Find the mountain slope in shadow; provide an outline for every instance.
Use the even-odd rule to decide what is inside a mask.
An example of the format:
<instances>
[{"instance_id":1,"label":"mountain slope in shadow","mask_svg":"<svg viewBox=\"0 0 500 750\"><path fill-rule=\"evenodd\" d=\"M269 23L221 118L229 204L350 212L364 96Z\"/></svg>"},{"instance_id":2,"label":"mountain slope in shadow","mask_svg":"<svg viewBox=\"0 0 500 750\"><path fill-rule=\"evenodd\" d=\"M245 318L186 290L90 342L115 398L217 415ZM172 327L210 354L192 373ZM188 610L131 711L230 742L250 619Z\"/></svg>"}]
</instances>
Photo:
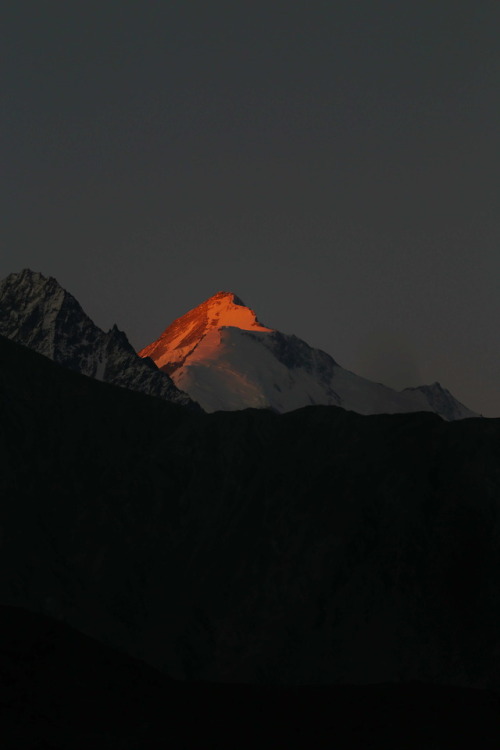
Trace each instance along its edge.
<instances>
[{"instance_id":1,"label":"mountain slope in shadow","mask_svg":"<svg viewBox=\"0 0 500 750\"><path fill-rule=\"evenodd\" d=\"M362 416L333 407L311 407L284 415L258 410L206 415L69 372L5 338L0 341L0 521L1 530L0 601L53 616L178 678L255 684L363 684L395 681L497 687L499 682L500 500L499 421L475 419L449 423L432 414Z\"/></svg>"},{"instance_id":2,"label":"mountain slope in shadow","mask_svg":"<svg viewBox=\"0 0 500 750\"><path fill-rule=\"evenodd\" d=\"M19 608L0 606L0 742L3 749L101 750L129 750L172 747L181 748L300 748L375 749L386 750L469 747L496 748L500 739L500 702L495 692L424 684L309 687L294 688L176 682L142 663L76 631L61 622Z\"/></svg>"}]
</instances>

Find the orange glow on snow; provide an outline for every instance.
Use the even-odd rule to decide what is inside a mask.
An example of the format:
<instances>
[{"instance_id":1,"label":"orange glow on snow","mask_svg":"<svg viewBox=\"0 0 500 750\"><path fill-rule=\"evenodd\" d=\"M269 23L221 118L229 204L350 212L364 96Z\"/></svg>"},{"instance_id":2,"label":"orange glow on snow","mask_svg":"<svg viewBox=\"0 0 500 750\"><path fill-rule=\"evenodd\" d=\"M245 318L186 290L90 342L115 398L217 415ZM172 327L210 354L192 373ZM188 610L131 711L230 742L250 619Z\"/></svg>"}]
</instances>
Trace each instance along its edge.
<instances>
[{"instance_id":1,"label":"orange glow on snow","mask_svg":"<svg viewBox=\"0 0 500 750\"><path fill-rule=\"evenodd\" d=\"M258 320L254 311L242 304L234 294L226 292L220 292L173 322L156 341L139 351L139 355L143 357L149 356L154 360L157 366L170 374L180 367L187 356L196 348L201 347L205 357L210 357L216 350L220 340L219 336L206 335L223 327L234 327L245 330L265 332L272 332L272 329L262 325Z\"/></svg>"}]
</instances>

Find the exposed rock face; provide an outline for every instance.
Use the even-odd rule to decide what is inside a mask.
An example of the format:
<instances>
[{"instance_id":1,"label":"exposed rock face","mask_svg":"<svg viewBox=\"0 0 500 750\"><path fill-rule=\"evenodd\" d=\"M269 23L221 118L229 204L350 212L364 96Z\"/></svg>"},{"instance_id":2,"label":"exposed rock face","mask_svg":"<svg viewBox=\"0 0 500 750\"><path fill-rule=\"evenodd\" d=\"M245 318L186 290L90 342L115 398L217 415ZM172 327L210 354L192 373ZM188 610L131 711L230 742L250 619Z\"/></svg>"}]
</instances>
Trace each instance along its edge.
<instances>
[{"instance_id":1,"label":"exposed rock face","mask_svg":"<svg viewBox=\"0 0 500 750\"><path fill-rule=\"evenodd\" d=\"M469 410L438 384L398 392L381 384L372 382L343 368L328 354L312 347L295 336L285 334L262 325L254 312L232 293L220 292L172 323L157 340L139 352L140 356L151 357L159 368L171 375L175 383L201 405L205 411L236 410L250 407L271 409L281 413L312 404L333 405L364 414L434 411L447 420L478 416Z\"/></svg>"},{"instance_id":2,"label":"exposed rock face","mask_svg":"<svg viewBox=\"0 0 500 750\"><path fill-rule=\"evenodd\" d=\"M281 415L262 409L206 415L80 376L4 338L0 342L0 522L1 531L0 602L19 605L50 614L177 677L235 682L316 683L365 683L407 680L500 688L500 420L471 419L448 423L433 414L363 416L332 407L312 407Z\"/></svg>"},{"instance_id":3,"label":"exposed rock face","mask_svg":"<svg viewBox=\"0 0 500 750\"><path fill-rule=\"evenodd\" d=\"M0 283L0 334L26 346L70 369L94 378L152 395L180 404L188 404L191 400L174 385L168 375L159 371L152 361L138 357L125 334L114 327L106 333L97 327L85 313L75 298L61 287L55 279L27 269L19 273L10 275Z\"/></svg>"}]
</instances>

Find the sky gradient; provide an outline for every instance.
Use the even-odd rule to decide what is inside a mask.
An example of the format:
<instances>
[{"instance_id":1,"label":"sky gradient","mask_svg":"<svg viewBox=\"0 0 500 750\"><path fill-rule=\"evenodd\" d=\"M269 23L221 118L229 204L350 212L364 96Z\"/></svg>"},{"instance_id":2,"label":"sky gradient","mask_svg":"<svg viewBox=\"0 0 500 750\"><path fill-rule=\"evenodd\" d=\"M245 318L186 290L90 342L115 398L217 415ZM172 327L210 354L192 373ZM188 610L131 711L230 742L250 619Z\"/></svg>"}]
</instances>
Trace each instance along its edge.
<instances>
[{"instance_id":1,"label":"sky gradient","mask_svg":"<svg viewBox=\"0 0 500 750\"><path fill-rule=\"evenodd\" d=\"M264 324L295 335L331 354L343 367L396 388L439 381L472 410L500 418L500 292L499 134L500 130L500 2L378 2L211 3L154 1L101 3L25 2L18 0L0 18L2 98L2 212L0 276L28 267L54 277L77 298L96 324L106 329L116 322L138 349L153 341L172 320L220 290L233 291L254 309Z\"/></svg>"}]
</instances>

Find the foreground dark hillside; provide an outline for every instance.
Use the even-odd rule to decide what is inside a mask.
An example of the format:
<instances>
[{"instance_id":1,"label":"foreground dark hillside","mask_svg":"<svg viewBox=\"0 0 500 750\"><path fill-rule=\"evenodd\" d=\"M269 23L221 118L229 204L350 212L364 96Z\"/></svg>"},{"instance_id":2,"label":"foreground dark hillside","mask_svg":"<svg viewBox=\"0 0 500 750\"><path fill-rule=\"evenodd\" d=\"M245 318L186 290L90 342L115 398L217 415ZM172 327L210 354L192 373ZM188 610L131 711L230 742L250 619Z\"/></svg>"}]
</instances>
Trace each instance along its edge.
<instances>
[{"instance_id":1,"label":"foreground dark hillside","mask_svg":"<svg viewBox=\"0 0 500 750\"><path fill-rule=\"evenodd\" d=\"M496 420L466 420L449 424L431 414L362 417L333 407L312 407L280 416L263 411L200 414L71 373L11 341L0 340L0 524L2 531L0 601L52 615L165 671L173 677L255 683L366 683L408 680L471 686L498 686L500 671L500 526L500 423Z\"/></svg>"},{"instance_id":2,"label":"foreground dark hillside","mask_svg":"<svg viewBox=\"0 0 500 750\"><path fill-rule=\"evenodd\" d=\"M422 750L467 747L496 750L500 739L500 700L490 691L411 683L356 686L280 687L177 682L134 659L84 635L55 620L18 608L0 607L0 745L5 750L48 750L151 750L161 748L231 750L329 748L342 750Z\"/></svg>"}]
</instances>

